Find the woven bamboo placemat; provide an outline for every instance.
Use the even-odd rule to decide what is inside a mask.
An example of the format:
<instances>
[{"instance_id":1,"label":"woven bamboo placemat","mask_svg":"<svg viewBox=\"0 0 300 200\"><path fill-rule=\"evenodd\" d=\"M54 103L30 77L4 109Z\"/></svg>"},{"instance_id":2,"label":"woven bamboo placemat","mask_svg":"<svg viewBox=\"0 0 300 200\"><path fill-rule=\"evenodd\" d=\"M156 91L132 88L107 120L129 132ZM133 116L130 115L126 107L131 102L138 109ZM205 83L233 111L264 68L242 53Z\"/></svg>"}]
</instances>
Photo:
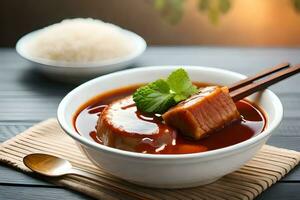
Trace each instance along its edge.
<instances>
[{"instance_id":1,"label":"woven bamboo placemat","mask_svg":"<svg viewBox=\"0 0 300 200\"><path fill-rule=\"evenodd\" d=\"M92 181L88 179L72 175L68 175L58 178L39 177L58 185L83 193L97 199L135 199L139 197L143 199L166 199L170 200L175 199L233 199L253 199L273 184L279 180L298 164L300 157L300 153L295 151L264 145L254 158L238 170L226 176L211 184L194 188L170 190L166 189L155 189L138 186L116 178L104 172L90 162L80 150L72 139L64 133L57 123L56 119L49 119L30 128L22 133L0 145L0 161L17 169L33 175L31 171L25 167L22 161L23 157L31 153L49 153L69 160L77 168L90 174L90 176L97 177L98 181Z\"/></svg>"}]
</instances>

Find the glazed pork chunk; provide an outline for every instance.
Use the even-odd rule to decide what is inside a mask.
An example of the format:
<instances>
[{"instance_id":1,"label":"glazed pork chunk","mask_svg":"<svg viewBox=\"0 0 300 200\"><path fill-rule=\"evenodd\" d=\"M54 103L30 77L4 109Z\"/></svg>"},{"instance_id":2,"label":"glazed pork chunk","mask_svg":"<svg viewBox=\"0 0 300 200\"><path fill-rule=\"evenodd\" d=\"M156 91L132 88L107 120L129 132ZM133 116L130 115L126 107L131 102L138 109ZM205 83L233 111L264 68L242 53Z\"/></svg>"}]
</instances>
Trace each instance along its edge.
<instances>
[{"instance_id":1,"label":"glazed pork chunk","mask_svg":"<svg viewBox=\"0 0 300 200\"><path fill-rule=\"evenodd\" d=\"M209 86L210 87L201 88L198 93L194 95L170 109L162 116L165 122L169 125L179 130L183 134L187 136L197 140L202 138L212 132L221 128L235 120L239 119L240 115L235 104L231 98L227 87Z\"/></svg>"},{"instance_id":2,"label":"glazed pork chunk","mask_svg":"<svg viewBox=\"0 0 300 200\"><path fill-rule=\"evenodd\" d=\"M143 115L138 111L132 98L132 96L129 96L113 102L106 107L102 112L98 120L97 125L97 134L98 138L102 141L104 145L124 150L142 152L146 149L151 152L143 152L146 153L158 153L157 151L167 146L172 144L173 140L176 135L176 130L170 127L163 123L161 118L154 115L148 116Z\"/></svg>"}]
</instances>

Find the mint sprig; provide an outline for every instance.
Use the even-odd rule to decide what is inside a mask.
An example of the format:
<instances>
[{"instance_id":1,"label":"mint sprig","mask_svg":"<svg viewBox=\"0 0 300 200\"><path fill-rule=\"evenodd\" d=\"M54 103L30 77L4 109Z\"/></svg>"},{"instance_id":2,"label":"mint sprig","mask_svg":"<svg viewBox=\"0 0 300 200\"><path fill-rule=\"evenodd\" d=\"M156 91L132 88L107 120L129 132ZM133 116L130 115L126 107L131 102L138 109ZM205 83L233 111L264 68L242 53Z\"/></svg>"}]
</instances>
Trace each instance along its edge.
<instances>
[{"instance_id":1,"label":"mint sprig","mask_svg":"<svg viewBox=\"0 0 300 200\"><path fill-rule=\"evenodd\" d=\"M167 80L161 79L155 81L139 88L133 95L133 99L138 109L143 112L150 113L156 113L161 114L168 110L171 107L175 105L179 102L188 98L193 94L197 92L197 87L193 85L187 73L184 69L181 68L174 71L168 76Z\"/></svg>"}]
</instances>

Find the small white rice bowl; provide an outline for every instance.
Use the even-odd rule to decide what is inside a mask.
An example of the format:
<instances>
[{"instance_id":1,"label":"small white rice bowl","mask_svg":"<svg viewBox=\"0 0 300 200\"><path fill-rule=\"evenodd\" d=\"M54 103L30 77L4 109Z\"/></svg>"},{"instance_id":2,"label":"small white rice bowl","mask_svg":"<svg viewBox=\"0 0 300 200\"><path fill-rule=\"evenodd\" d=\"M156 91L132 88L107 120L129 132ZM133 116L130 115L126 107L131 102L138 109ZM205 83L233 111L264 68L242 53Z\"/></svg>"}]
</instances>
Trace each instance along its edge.
<instances>
[{"instance_id":1,"label":"small white rice bowl","mask_svg":"<svg viewBox=\"0 0 300 200\"><path fill-rule=\"evenodd\" d=\"M73 19L66 19L59 23L51 25L40 30L28 44L27 49L29 54L33 57L45 60L74 63L82 63L103 61L128 56L134 49L134 45L130 40L123 32L121 28L115 25L98 20L89 18L77 18Z\"/></svg>"}]
</instances>

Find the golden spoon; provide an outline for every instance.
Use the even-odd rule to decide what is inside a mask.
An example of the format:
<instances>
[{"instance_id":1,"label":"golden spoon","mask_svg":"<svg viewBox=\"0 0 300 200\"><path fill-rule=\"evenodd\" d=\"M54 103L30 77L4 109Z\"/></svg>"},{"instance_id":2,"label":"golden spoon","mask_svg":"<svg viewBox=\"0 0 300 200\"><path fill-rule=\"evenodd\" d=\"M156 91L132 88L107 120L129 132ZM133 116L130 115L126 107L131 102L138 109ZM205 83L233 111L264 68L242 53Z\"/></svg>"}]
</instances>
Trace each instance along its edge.
<instances>
[{"instance_id":1,"label":"golden spoon","mask_svg":"<svg viewBox=\"0 0 300 200\"><path fill-rule=\"evenodd\" d=\"M103 184L103 187L105 187L112 190L114 189L118 191L134 197L140 199L145 199L145 197L143 197L137 194L118 187L112 184L105 182L104 184L100 179L100 177L80 170L73 168L72 164L67 160L52 155L39 153L34 153L36 154L30 154L26 156L23 158L23 162L28 168L37 173L46 176L53 177L57 177L67 175L75 175L90 179L99 183L99 182Z\"/></svg>"},{"instance_id":2,"label":"golden spoon","mask_svg":"<svg viewBox=\"0 0 300 200\"><path fill-rule=\"evenodd\" d=\"M58 157L47 154L43 154L37 153L35 154L30 154L24 157L23 160L24 164L33 171L35 172L46 176L55 177L61 176L69 174L75 174L81 176L86 176L85 172L74 169L69 161L66 160Z\"/></svg>"}]
</instances>

